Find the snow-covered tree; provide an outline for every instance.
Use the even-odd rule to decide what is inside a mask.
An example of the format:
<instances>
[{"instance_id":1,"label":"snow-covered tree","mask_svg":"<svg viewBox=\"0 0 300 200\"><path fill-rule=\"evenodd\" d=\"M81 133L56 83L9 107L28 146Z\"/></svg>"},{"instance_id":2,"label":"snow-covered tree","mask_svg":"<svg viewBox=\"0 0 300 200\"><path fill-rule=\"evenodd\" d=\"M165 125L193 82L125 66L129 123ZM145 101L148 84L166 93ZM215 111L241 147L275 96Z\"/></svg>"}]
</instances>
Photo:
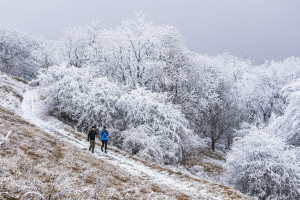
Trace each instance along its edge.
<instances>
[{"instance_id":1,"label":"snow-covered tree","mask_svg":"<svg viewBox=\"0 0 300 200\"><path fill-rule=\"evenodd\" d=\"M137 13L135 18L131 20L127 20L123 21L121 26L114 29L103 29L95 42L90 49L92 57L88 59L89 65L96 65L99 70L99 72L113 80L123 84L130 85L131 87L140 86L149 88L153 91L165 91L166 89L174 91L175 85L179 86L180 70L186 63L185 59L186 51L183 45L183 39L175 28L170 26L157 26L147 19L145 15L141 13Z\"/></svg>"},{"instance_id":2,"label":"snow-covered tree","mask_svg":"<svg viewBox=\"0 0 300 200\"><path fill-rule=\"evenodd\" d=\"M201 143L200 139L196 137L188 127L188 123L184 116L180 111L180 107L168 102L167 95L156 93L152 93L151 91L140 88L132 91L128 94L123 95L117 103L117 107L121 112L124 118L125 130L121 133L125 149L130 149L133 154L137 154L145 158L161 163L174 164L182 160L185 152L190 150Z\"/></svg>"},{"instance_id":3,"label":"snow-covered tree","mask_svg":"<svg viewBox=\"0 0 300 200\"><path fill-rule=\"evenodd\" d=\"M38 46L35 40L28 36L19 32L19 31L9 29L2 25L0 25L0 70L9 74L23 78L29 80L33 79L35 76L39 67L33 52Z\"/></svg>"},{"instance_id":4,"label":"snow-covered tree","mask_svg":"<svg viewBox=\"0 0 300 200\"><path fill-rule=\"evenodd\" d=\"M231 130L237 127L240 121L240 115L237 109L236 94L233 71L233 67L226 63L224 57L213 58L197 54L189 54L189 62L188 64L181 73L182 79L180 83L176 102L182 106L184 113L195 131L201 136L209 139L212 150L215 150L216 143L221 142L225 145L224 140L228 141L226 146L229 146L232 139ZM240 63L232 58L235 62Z\"/></svg>"},{"instance_id":5,"label":"snow-covered tree","mask_svg":"<svg viewBox=\"0 0 300 200\"><path fill-rule=\"evenodd\" d=\"M57 41L53 41L42 38L41 38L37 40L38 47L33 50L33 54L35 57L37 61L38 66L42 68L48 68L48 67L60 64L59 61L57 53L56 44L57 46Z\"/></svg>"},{"instance_id":6,"label":"snow-covered tree","mask_svg":"<svg viewBox=\"0 0 300 200\"><path fill-rule=\"evenodd\" d=\"M300 60L297 58L289 58L281 62L277 62L265 63L262 65L257 66L253 66L248 70L243 72L241 76L237 81L237 85L236 89L238 93L240 109L245 113L250 121L255 123L262 124L268 122L272 114L273 113L279 115L283 114L284 103L279 93L282 88L287 84L296 80L300 75Z\"/></svg>"},{"instance_id":7,"label":"snow-covered tree","mask_svg":"<svg viewBox=\"0 0 300 200\"><path fill-rule=\"evenodd\" d=\"M42 88L42 92L47 98L46 100L50 106L49 110L58 116L74 121L80 128L87 128L93 125L104 125L111 126L113 122L113 117L117 112L115 108L115 103L117 102L123 91L121 87L111 82L105 77L100 77L93 73L93 68L87 67L79 68L72 66L61 65L63 66L55 66L41 72L37 80L36 80Z\"/></svg>"},{"instance_id":8,"label":"snow-covered tree","mask_svg":"<svg viewBox=\"0 0 300 200\"><path fill-rule=\"evenodd\" d=\"M286 86L282 89L280 94L284 99L287 105L285 111L283 115L278 117L271 123L270 128L270 129L274 131L280 136L281 136L286 139L288 143L293 145L300 146L300 106L299 101L300 103L300 79L298 79L298 80Z\"/></svg>"},{"instance_id":9,"label":"snow-covered tree","mask_svg":"<svg viewBox=\"0 0 300 200\"><path fill-rule=\"evenodd\" d=\"M232 146L232 150L228 153L225 167L227 172L227 177L230 183L234 185L239 190L247 194L258 197L260 199L300 199L300 164L298 154L299 156L299 149L291 148L280 138L271 133L267 133L266 130L261 130L255 127L247 129L248 133L243 137L236 140ZM246 130L242 130L244 135L245 133Z\"/></svg>"},{"instance_id":10,"label":"snow-covered tree","mask_svg":"<svg viewBox=\"0 0 300 200\"><path fill-rule=\"evenodd\" d=\"M62 62L66 62L70 65L78 67L81 67L87 64L89 59L91 59L90 52L90 48L97 40L98 35L101 29L101 21L95 21L85 26L72 27L66 28L63 32L63 36L56 45L58 46L58 55L60 56L59 61Z\"/></svg>"}]
</instances>

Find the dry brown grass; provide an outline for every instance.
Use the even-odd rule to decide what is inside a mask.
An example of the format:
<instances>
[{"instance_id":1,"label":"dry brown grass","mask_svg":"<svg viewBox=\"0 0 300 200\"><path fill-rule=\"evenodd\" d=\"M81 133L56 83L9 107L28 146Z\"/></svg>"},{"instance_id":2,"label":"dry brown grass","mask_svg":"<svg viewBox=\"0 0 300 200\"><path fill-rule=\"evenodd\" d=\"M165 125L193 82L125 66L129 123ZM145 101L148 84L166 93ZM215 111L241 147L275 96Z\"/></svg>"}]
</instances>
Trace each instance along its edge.
<instances>
[{"instance_id":1,"label":"dry brown grass","mask_svg":"<svg viewBox=\"0 0 300 200\"><path fill-rule=\"evenodd\" d=\"M129 155L128 153L108 146L108 149L117 153L128 157L133 160L143 163L144 165L156 170L164 172L168 172L171 175L175 175L187 181L194 181L200 183L204 185L209 186L208 191L211 193L221 193L228 197L227 199L252 199L247 197L243 196L231 188L219 184L215 184L208 181L195 178L181 172L172 170L164 167L155 163L150 163L137 157ZM209 158L225 162L225 158L219 153L213 152L208 149L200 149L197 156L190 159L189 164L190 167L196 165L202 166L207 174L213 175L217 174L219 175L223 173L223 167L219 165L204 161L205 158ZM191 198L185 195L181 193L181 194L176 196L177 199L187 199ZM96 143L100 146L102 144Z\"/></svg>"},{"instance_id":2,"label":"dry brown grass","mask_svg":"<svg viewBox=\"0 0 300 200\"><path fill-rule=\"evenodd\" d=\"M224 164L225 160L224 156L218 153L214 152L209 149L203 148L204 149L199 149L198 153L194 156L193 156L187 161L187 165L189 169L190 168L197 165L198 166L202 166L204 171L209 177L221 176L224 170L222 165L223 162ZM214 161L212 160L219 161L216 163L210 161ZM217 164L217 163L221 163L221 164Z\"/></svg>"},{"instance_id":3,"label":"dry brown grass","mask_svg":"<svg viewBox=\"0 0 300 200\"><path fill-rule=\"evenodd\" d=\"M0 92L3 93L12 93L13 95L13 96L17 97L17 98L21 103L23 100L23 96L22 96L11 87L12 86L6 85L2 85L4 86L0 86Z\"/></svg>"},{"instance_id":4,"label":"dry brown grass","mask_svg":"<svg viewBox=\"0 0 300 200\"><path fill-rule=\"evenodd\" d=\"M27 85L28 85L28 82L27 81L17 77L11 76L10 77L12 78Z\"/></svg>"},{"instance_id":5,"label":"dry brown grass","mask_svg":"<svg viewBox=\"0 0 300 200\"><path fill-rule=\"evenodd\" d=\"M176 175L184 180L189 181L194 181L200 183L201 183L206 186L210 186L208 188L208 192L212 193L222 193L225 197L229 197L226 199L233 199L231 200L240 199L252 199L241 195L231 188L218 184L212 183L208 181L195 178L181 172L177 172L159 165L154 163L150 163L140 159L134 156L130 156L131 159L141 162L145 165L157 170L167 172L171 175ZM203 162L200 158L208 157L223 161L225 161L224 157L220 154L203 149L203 150L199 151L199 156L198 154L197 159L191 159L190 163L190 167L196 164L202 166L204 165L204 169L208 173L217 173L219 174L223 172L223 168L221 166L212 164L213 163ZM176 195L176 199L189 199L190 197L180 194L181 195ZM126 153L116 149L112 148L110 149L119 153L126 154Z\"/></svg>"},{"instance_id":6,"label":"dry brown grass","mask_svg":"<svg viewBox=\"0 0 300 200\"><path fill-rule=\"evenodd\" d=\"M4 200L19 200L19 199L12 197L4 193L4 194L0 196L1 198L1 200L3 199Z\"/></svg>"}]
</instances>

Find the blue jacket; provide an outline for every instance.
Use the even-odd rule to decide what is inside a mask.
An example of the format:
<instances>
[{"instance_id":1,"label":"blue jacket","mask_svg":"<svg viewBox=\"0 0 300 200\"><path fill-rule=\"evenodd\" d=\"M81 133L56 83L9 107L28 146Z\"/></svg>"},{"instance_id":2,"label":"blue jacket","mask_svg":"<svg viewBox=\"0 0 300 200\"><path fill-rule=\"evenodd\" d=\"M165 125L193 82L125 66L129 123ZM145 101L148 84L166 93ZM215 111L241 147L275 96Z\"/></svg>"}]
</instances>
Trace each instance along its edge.
<instances>
[{"instance_id":1,"label":"blue jacket","mask_svg":"<svg viewBox=\"0 0 300 200\"><path fill-rule=\"evenodd\" d=\"M101 138L101 140L105 141L109 140L108 139L109 134L107 130L101 130L100 134Z\"/></svg>"}]
</instances>

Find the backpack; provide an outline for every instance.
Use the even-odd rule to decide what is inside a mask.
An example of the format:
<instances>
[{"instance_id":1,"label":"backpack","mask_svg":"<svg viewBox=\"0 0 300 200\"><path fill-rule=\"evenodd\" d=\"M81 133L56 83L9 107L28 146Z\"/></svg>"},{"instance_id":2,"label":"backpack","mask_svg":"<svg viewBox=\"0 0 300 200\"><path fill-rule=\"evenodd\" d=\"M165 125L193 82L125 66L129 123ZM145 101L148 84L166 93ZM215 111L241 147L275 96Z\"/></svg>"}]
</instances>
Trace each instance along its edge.
<instances>
[{"instance_id":1,"label":"backpack","mask_svg":"<svg viewBox=\"0 0 300 200\"><path fill-rule=\"evenodd\" d=\"M108 132L106 130L102 130L102 132L101 136L103 139L107 139L108 135Z\"/></svg>"}]
</instances>

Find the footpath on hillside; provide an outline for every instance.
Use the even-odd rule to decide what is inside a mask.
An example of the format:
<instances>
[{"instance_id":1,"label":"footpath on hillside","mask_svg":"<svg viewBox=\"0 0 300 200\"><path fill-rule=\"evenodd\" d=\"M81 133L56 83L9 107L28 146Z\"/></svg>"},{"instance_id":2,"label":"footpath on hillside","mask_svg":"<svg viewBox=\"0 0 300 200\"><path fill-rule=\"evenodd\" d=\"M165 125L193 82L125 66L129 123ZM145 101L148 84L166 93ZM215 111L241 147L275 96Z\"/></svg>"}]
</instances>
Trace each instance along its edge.
<instances>
[{"instance_id":1,"label":"footpath on hillside","mask_svg":"<svg viewBox=\"0 0 300 200\"><path fill-rule=\"evenodd\" d=\"M211 182L198 179L188 174L179 171L175 169L166 168L143 161L115 148L110 148L107 154L100 152L99 143L96 147L95 154L92 155L95 157L106 161L125 170L134 175L142 177L157 184L163 185L170 188L175 189L195 199L249 199L242 194L228 187ZM63 140L88 153L91 153L86 149L89 145L84 134L76 131L71 127L63 123L54 117L46 115L42 99L37 89L34 88L26 91L23 96L23 100L21 105L22 113L22 117L37 126L41 128L50 134L57 136Z\"/></svg>"}]
</instances>

